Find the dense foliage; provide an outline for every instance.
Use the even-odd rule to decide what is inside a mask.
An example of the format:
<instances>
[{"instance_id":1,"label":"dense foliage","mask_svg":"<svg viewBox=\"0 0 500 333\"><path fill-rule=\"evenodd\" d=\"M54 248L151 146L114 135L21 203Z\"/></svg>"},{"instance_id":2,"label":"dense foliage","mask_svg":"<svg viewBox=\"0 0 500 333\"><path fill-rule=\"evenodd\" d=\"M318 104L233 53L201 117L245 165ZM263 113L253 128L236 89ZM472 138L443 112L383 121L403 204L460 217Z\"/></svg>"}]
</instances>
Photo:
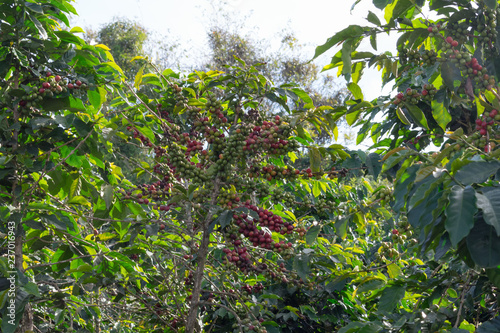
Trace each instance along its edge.
<instances>
[{"instance_id":1,"label":"dense foliage","mask_svg":"<svg viewBox=\"0 0 500 333\"><path fill-rule=\"evenodd\" d=\"M338 67L352 95L342 103L318 106L306 91L288 82L277 87L261 72L259 63L248 63L237 57L214 70L177 73L170 69L161 69L147 57L111 50L104 44L89 45L77 35L82 29L62 30L73 8L67 0L27 2L13 0L0 3L1 44L0 51L0 215L3 252L0 261L1 332L420 332L498 332L498 294L500 270L500 167L498 141L500 98L497 88L497 1L408 0L373 0L374 5L383 11L385 23L369 12L370 27L351 26L337 33L316 50L316 57L340 45L327 69ZM371 151L349 150L338 144L320 146L312 137L311 132L337 139L337 122L345 118L350 125L359 125L359 143L370 136L375 143ZM394 84L394 94L366 102L358 85L365 67L379 66L384 84ZM398 55L357 50L365 37L376 50L377 33L397 34ZM135 165L133 179L108 157L113 154ZM138 156L118 155L113 143L131 146ZM113 59L118 54L126 73Z\"/></svg>"}]
</instances>

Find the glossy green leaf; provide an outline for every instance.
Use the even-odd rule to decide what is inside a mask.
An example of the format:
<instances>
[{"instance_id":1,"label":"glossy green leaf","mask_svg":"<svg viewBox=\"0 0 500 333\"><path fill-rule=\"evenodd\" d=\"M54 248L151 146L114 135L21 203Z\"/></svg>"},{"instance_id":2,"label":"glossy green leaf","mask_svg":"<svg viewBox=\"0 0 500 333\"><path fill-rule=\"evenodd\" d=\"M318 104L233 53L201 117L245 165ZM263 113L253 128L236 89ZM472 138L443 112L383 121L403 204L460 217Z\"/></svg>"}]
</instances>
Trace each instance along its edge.
<instances>
[{"instance_id":1,"label":"glossy green leaf","mask_svg":"<svg viewBox=\"0 0 500 333\"><path fill-rule=\"evenodd\" d=\"M389 275L390 278L393 279L399 277L402 273L401 268L397 265L393 263L392 263L387 266L387 271Z\"/></svg>"},{"instance_id":2,"label":"glossy green leaf","mask_svg":"<svg viewBox=\"0 0 500 333\"><path fill-rule=\"evenodd\" d=\"M306 242L308 245L312 245L316 240L321 230L321 226L319 225L314 226L310 227L306 234L305 239L306 237Z\"/></svg>"},{"instance_id":3,"label":"glossy green leaf","mask_svg":"<svg viewBox=\"0 0 500 333\"><path fill-rule=\"evenodd\" d=\"M432 101L432 111L433 117L441 128L445 131L448 124L452 119L451 115L450 114L443 104L434 99Z\"/></svg>"},{"instance_id":4,"label":"glossy green leaf","mask_svg":"<svg viewBox=\"0 0 500 333\"><path fill-rule=\"evenodd\" d=\"M142 82L143 74L143 73L145 66L144 64L139 70L136 75L134 81L134 86L138 91Z\"/></svg>"},{"instance_id":5,"label":"glossy green leaf","mask_svg":"<svg viewBox=\"0 0 500 333\"><path fill-rule=\"evenodd\" d=\"M475 190L469 186L465 188L456 185L453 186L449 195L449 204L446 209L445 212L447 218L445 222L445 227L449 234L453 246L456 247L459 242L468 235L474 224L474 216L477 212Z\"/></svg>"},{"instance_id":6,"label":"glossy green leaf","mask_svg":"<svg viewBox=\"0 0 500 333\"><path fill-rule=\"evenodd\" d=\"M484 5L485 3L487 7L488 6L491 10L495 10L498 6L498 1L496 0L484 0Z\"/></svg>"},{"instance_id":7,"label":"glossy green leaf","mask_svg":"<svg viewBox=\"0 0 500 333\"><path fill-rule=\"evenodd\" d=\"M347 86L348 90L352 93L354 98L357 99L363 100L363 94L361 88L354 82L350 82Z\"/></svg>"},{"instance_id":8,"label":"glossy green leaf","mask_svg":"<svg viewBox=\"0 0 500 333\"><path fill-rule=\"evenodd\" d=\"M486 223L492 226L496 230L496 234L500 237L500 187L496 187L492 188L483 188L482 193L476 193L477 203L477 207L482 210L484 219Z\"/></svg>"},{"instance_id":9,"label":"glossy green leaf","mask_svg":"<svg viewBox=\"0 0 500 333\"><path fill-rule=\"evenodd\" d=\"M456 87L458 87L459 83L462 81L462 77L459 69L452 63L448 62L444 62L441 66L441 75L445 84L450 90L454 91Z\"/></svg>"},{"instance_id":10,"label":"glossy green leaf","mask_svg":"<svg viewBox=\"0 0 500 333\"><path fill-rule=\"evenodd\" d=\"M500 265L500 239L497 235L494 228L486 223L483 218L480 216L476 218L474 226L467 237L467 247L473 260L478 266L486 268L492 268Z\"/></svg>"},{"instance_id":11,"label":"glossy green leaf","mask_svg":"<svg viewBox=\"0 0 500 333\"><path fill-rule=\"evenodd\" d=\"M476 333L496 333L500 331L500 317L497 316L497 317L493 319L483 323L482 325L477 328Z\"/></svg>"},{"instance_id":12,"label":"glossy green leaf","mask_svg":"<svg viewBox=\"0 0 500 333\"><path fill-rule=\"evenodd\" d=\"M455 175L455 179L459 182L464 185L470 185L476 183L483 183L500 169L500 161L495 161L483 162L473 161L462 167L457 171Z\"/></svg>"},{"instance_id":13,"label":"glossy green leaf","mask_svg":"<svg viewBox=\"0 0 500 333\"><path fill-rule=\"evenodd\" d=\"M310 147L309 149L310 165L312 172L315 173L319 172L321 169L321 160L322 162L321 154L318 148L314 147Z\"/></svg>"},{"instance_id":14,"label":"glossy green leaf","mask_svg":"<svg viewBox=\"0 0 500 333\"><path fill-rule=\"evenodd\" d=\"M417 126L422 127L425 129L429 129L427 121L424 114L420 108L414 104L404 102L404 104L410 115L413 120Z\"/></svg>"},{"instance_id":15,"label":"glossy green leaf","mask_svg":"<svg viewBox=\"0 0 500 333\"><path fill-rule=\"evenodd\" d=\"M379 311L384 312L391 312L397 307L399 303L403 298L405 294L405 288L402 286L392 286L384 289L381 296L378 307Z\"/></svg>"},{"instance_id":16,"label":"glossy green leaf","mask_svg":"<svg viewBox=\"0 0 500 333\"><path fill-rule=\"evenodd\" d=\"M379 26L381 25L381 21L379 19L373 12L369 11L367 18L368 21L373 24L377 26Z\"/></svg>"},{"instance_id":17,"label":"glossy green leaf","mask_svg":"<svg viewBox=\"0 0 500 333\"><path fill-rule=\"evenodd\" d=\"M395 0L373 0L373 5L379 9L383 9L389 4Z\"/></svg>"},{"instance_id":18,"label":"glossy green leaf","mask_svg":"<svg viewBox=\"0 0 500 333\"><path fill-rule=\"evenodd\" d=\"M309 263L309 256L304 254L300 254L302 255L297 255L294 257L293 264L293 268L301 278L305 281L307 281L310 270Z\"/></svg>"},{"instance_id":19,"label":"glossy green leaf","mask_svg":"<svg viewBox=\"0 0 500 333\"><path fill-rule=\"evenodd\" d=\"M357 25L352 25L347 28L339 32L333 36L328 39L325 44L317 47L313 59L317 58L319 56L337 44L340 43L349 38L353 38L362 36L365 31L365 28Z\"/></svg>"}]
</instances>

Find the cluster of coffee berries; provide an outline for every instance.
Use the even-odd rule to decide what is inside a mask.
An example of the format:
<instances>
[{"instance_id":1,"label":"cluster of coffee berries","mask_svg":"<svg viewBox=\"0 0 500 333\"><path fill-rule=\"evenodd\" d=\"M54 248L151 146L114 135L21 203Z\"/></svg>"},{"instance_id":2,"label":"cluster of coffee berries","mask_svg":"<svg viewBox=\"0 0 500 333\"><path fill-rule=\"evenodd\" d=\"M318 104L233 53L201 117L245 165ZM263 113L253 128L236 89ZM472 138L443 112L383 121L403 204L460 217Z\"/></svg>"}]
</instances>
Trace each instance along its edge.
<instances>
[{"instance_id":1,"label":"cluster of coffee berries","mask_svg":"<svg viewBox=\"0 0 500 333\"><path fill-rule=\"evenodd\" d=\"M489 75L486 68L479 64L477 58L470 58L472 59L464 64L466 65L461 68L462 72L471 78L476 84L480 88L484 88L490 91L495 84L495 80L494 77Z\"/></svg>"},{"instance_id":2,"label":"cluster of coffee berries","mask_svg":"<svg viewBox=\"0 0 500 333\"><path fill-rule=\"evenodd\" d=\"M438 24L434 26L429 26L427 29L429 33L429 37L433 37L438 35L440 30L441 26L442 25Z\"/></svg>"},{"instance_id":3,"label":"cluster of coffee berries","mask_svg":"<svg viewBox=\"0 0 500 333\"><path fill-rule=\"evenodd\" d=\"M383 204L388 202L392 200L393 195L391 189L386 187L382 187L377 191L375 193L376 199L381 201L380 202Z\"/></svg>"},{"instance_id":4,"label":"cluster of coffee berries","mask_svg":"<svg viewBox=\"0 0 500 333\"><path fill-rule=\"evenodd\" d=\"M394 259L398 257L399 256L399 252L396 247L395 247L389 242L383 242L376 253L374 255L376 260L378 260L384 262L388 259L386 258Z\"/></svg>"},{"instance_id":5,"label":"cluster of coffee berries","mask_svg":"<svg viewBox=\"0 0 500 333\"><path fill-rule=\"evenodd\" d=\"M336 169L336 167L332 167L330 171L328 173L328 177L331 178L345 177L348 175L349 171L349 169L345 168L343 168L339 170Z\"/></svg>"},{"instance_id":6,"label":"cluster of coffee berries","mask_svg":"<svg viewBox=\"0 0 500 333\"><path fill-rule=\"evenodd\" d=\"M45 78L40 79L40 84L37 86L24 86L25 92L26 94L22 96L18 102L19 107L22 112L38 105L45 97L50 98L72 90L86 90L90 87L81 81L77 80L70 82L69 78L64 78L59 75L54 75L50 72L47 72Z\"/></svg>"},{"instance_id":7,"label":"cluster of coffee berries","mask_svg":"<svg viewBox=\"0 0 500 333\"><path fill-rule=\"evenodd\" d=\"M140 140L142 144L148 147L152 147L153 145L149 139L142 134L135 128L131 126L127 126L127 130L131 132L132 132L132 134L133 138L138 139Z\"/></svg>"},{"instance_id":8,"label":"cluster of coffee berries","mask_svg":"<svg viewBox=\"0 0 500 333\"><path fill-rule=\"evenodd\" d=\"M186 152L185 150L185 155L193 156L202 151L203 149L203 145L200 141L193 140L190 138L188 133L182 133L179 138L179 142L187 147Z\"/></svg>"},{"instance_id":9,"label":"cluster of coffee berries","mask_svg":"<svg viewBox=\"0 0 500 333\"><path fill-rule=\"evenodd\" d=\"M179 107L183 107L181 108L187 107L188 100L182 93L182 87L178 86L178 84L172 84L171 87L174 93L174 94L176 101L176 106Z\"/></svg>"},{"instance_id":10,"label":"cluster of coffee berries","mask_svg":"<svg viewBox=\"0 0 500 333\"><path fill-rule=\"evenodd\" d=\"M249 272L255 270L255 268L252 264L252 262L245 246L241 246L242 243L238 238L236 234L231 234L230 237L233 241L233 244L239 243L240 246L236 246L232 251L228 248L224 248L223 251L226 255L227 263L234 264L240 271L244 273Z\"/></svg>"},{"instance_id":11,"label":"cluster of coffee berries","mask_svg":"<svg viewBox=\"0 0 500 333\"><path fill-rule=\"evenodd\" d=\"M259 320L251 320L250 318L246 318L242 320L242 326L239 326L236 322L233 326L234 329L242 329L244 333L245 332L266 333L267 333L267 329L266 328L261 326L261 324L264 320L263 319Z\"/></svg>"},{"instance_id":12,"label":"cluster of coffee berries","mask_svg":"<svg viewBox=\"0 0 500 333\"><path fill-rule=\"evenodd\" d=\"M419 65L421 61L422 57L419 51L414 49L400 48L398 54L400 63L404 65L408 63L413 64Z\"/></svg>"},{"instance_id":13,"label":"cluster of coffee berries","mask_svg":"<svg viewBox=\"0 0 500 333\"><path fill-rule=\"evenodd\" d=\"M405 93L398 93L392 104L397 105L404 101L414 104L416 104L422 100L432 100L433 96L437 93L437 89L431 84L425 84L420 91L417 89L407 88Z\"/></svg>"},{"instance_id":14,"label":"cluster of coffee berries","mask_svg":"<svg viewBox=\"0 0 500 333\"><path fill-rule=\"evenodd\" d=\"M257 167L251 167L249 173L249 177L262 177L270 181L274 179L278 179L295 180L301 172L297 169L288 166L282 167L272 165L268 165L261 168Z\"/></svg>"},{"instance_id":15,"label":"cluster of coffee berries","mask_svg":"<svg viewBox=\"0 0 500 333\"><path fill-rule=\"evenodd\" d=\"M285 206L289 207L293 207L296 203L295 197L292 193L284 191L284 190L280 188L276 188L271 194L271 201L274 202L282 202Z\"/></svg>"},{"instance_id":16,"label":"cluster of coffee berries","mask_svg":"<svg viewBox=\"0 0 500 333\"><path fill-rule=\"evenodd\" d=\"M290 151L295 151L298 147L298 143L294 140L288 140L292 130L290 126L280 121L280 116L275 116L275 122L270 122L264 121L261 126L254 126L253 130L249 135L245 141L246 145L243 149L246 151L253 152L260 151L263 149L272 154L279 154L277 155L285 154Z\"/></svg>"},{"instance_id":17,"label":"cluster of coffee berries","mask_svg":"<svg viewBox=\"0 0 500 333\"><path fill-rule=\"evenodd\" d=\"M167 155L167 160L168 164L172 171L174 175L186 179L188 179L195 183L201 183L206 180L207 175L203 172L201 164L196 164L188 159L186 155L181 148L176 142L172 142L169 147ZM194 146L198 148L198 145Z\"/></svg>"},{"instance_id":18,"label":"cluster of coffee berries","mask_svg":"<svg viewBox=\"0 0 500 333\"><path fill-rule=\"evenodd\" d=\"M250 294L257 294L261 292L264 288L264 286L260 283L259 283L252 286L248 284L246 284L241 287L241 291L245 294L245 293L249 295Z\"/></svg>"},{"instance_id":19,"label":"cluster of coffee berries","mask_svg":"<svg viewBox=\"0 0 500 333\"><path fill-rule=\"evenodd\" d=\"M219 194L218 201L219 205L227 209L231 209L236 206L239 205L240 199L240 198L237 193L221 190Z\"/></svg>"},{"instance_id":20,"label":"cluster of coffee berries","mask_svg":"<svg viewBox=\"0 0 500 333\"><path fill-rule=\"evenodd\" d=\"M462 44L466 42L467 41L469 32L470 24L464 23L455 22L451 22L447 24L446 28L447 32L452 38L458 42L458 44Z\"/></svg>"},{"instance_id":21,"label":"cluster of coffee berries","mask_svg":"<svg viewBox=\"0 0 500 333\"><path fill-rule=\"evenodd\" d=\"M482 118L478 118L476 121L476 130L483 136L485 136L488 132L492 130L495 123L495 121L500 121L500 115L498 111L499 110L494 109L489 112L485 112L482 114Z\"/></svg>"},{"instance_id":22,"label":"cluster of coffee berries","mask_svg":"<svg viewBox=\"0 0 500 333\"><path fill-rule=\"evenodd\" d=\"M222 167L228 166L233 164L239 161L245 160L248 154L244 152L245 143L244 143L246 131L246 126L238 126L231 134L228 139L221 153L224 157L225 161L220 163Z\"/></svg>"},{"instance_id":23,"label":"cluster of coffee berries","mask_svg":"<svg viewBox=\"0 0 500 333\"><path fill-rule=\"evenodd\" d=\"M210 96L207 101L206 105L208 112L212 114L212 118L214 123L217 124L226 124L228 123L228 119L226 116L226 111L221 107L221 103L217 100L215 96Z\"/></svg>"},{"instance_id":24,"label":"cluster of coffee berries","mask_svg":"<svg viewBox=\"0 0 500 333\"><path fill-rule=\"evenodd\" d=\"M483 43L491 47L494 42L496 41L497 33L496 27L498 23L497 20L497 13L498 9L496 10L490 10L486 5L483 9L478 12L478 16L480 20L477 25L478 36L476 37L478 41Z\"/></svg>"},{"instance_id":25,"label":"cluster of coffee berries","mask_svg":"<svg viewBox=\"0 0 500 333\"><path fill-rule=\"evenodd\" d=\"M194 286L194 275L192 271L189 271L187 276L184 279L184 283L186 287L190 287Z\"/></svg>"},{"instance_id":26,"label":"cluster of coffee berries","mask_svg":"<svg viewBox=\"0 0 500 333\"><path fill-rule=\"evenodd\" d=\"M332 202L323 197L319 197L316 202L314 206L314 208L317 214L321 217L326 217L333 212L335 208Z\"/></svg>"},{"instance_id":27,"label":"cluster of coffee berries","mask_svg":"<svg viewBox=\"0 0 500 333\"><path fill-rule=\"evenodd\" d=\"M185 113L187 115L188 119L196 120L201 112L202 112L202 109L200 107L192 106L188 105L186 108Z\"/></svg>"}]
</instances>

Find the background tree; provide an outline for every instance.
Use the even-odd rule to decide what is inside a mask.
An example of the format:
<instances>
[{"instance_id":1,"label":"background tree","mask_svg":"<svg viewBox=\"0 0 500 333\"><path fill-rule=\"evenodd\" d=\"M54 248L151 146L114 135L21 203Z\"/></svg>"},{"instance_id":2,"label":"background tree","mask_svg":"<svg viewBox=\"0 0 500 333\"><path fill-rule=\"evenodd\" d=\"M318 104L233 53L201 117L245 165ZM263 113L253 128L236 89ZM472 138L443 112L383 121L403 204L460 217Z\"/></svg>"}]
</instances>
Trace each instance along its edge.
<instances>
[{"instance_id":1,"label":"background tree","mask_svg":"<svg viewBox=\"0 0 500 333\"><path fill-rule=\"evenodd\" d=\"M408 316L407 326L424 331L442 329L487 331L499 328L498 305L490 303L488 315L483 310L481 299L492 300L497 289L500 258L497 254L500 234L498 208L500 204L500 167L497 131L500 125L498 83L498 1L408 1L400 0L389 3L374 1L375 6L384 11L385 24L371 11L367 19L373 26L352 25L334 35L316 49L316 57L337 45L342 46L325 69L339 67L339 71L349 82L348 87L356 98L363 101L349 101L336 111L346 115L348 123L362 126L357 138L362 139L370 135L377 141L373 147L385 153L383 170L397 168L397 173L389 174L394 181L394 201L391 205L398 219L407 219L418 239L421 252L430 258L429 264L435 267L430 276L420 280L424 285L434 280L443 281L444 276L455 276L449 282L458 292L444 297L445 288L423 294L422 303L415 305L433 306L421 316ZM382 69L382 83L394 83L394 96L381 96L373 101L364 101L362 93L357 84L365 67L377 65ZM361 41L368 36L375 50L378 33L398 33L397 43L398 55L357 51ZM432 142L439 147L440 151L426 152ZM427 3L435 19L431 19L423 9ZM411 283L403 278L400 284L407 290ZM348 326L354 328L364 326L358 322ZM447 303L447 312L440 307L443 302Z\"/></svg>"}]
</instances>

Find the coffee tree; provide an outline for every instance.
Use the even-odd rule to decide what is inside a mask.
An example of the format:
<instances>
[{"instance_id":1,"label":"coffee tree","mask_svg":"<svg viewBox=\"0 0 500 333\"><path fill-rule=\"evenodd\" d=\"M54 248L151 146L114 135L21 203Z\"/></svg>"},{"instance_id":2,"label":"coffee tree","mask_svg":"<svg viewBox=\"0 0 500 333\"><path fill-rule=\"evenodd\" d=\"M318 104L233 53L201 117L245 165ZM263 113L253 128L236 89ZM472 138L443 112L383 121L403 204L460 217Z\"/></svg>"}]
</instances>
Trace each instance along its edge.
<instances>
[{"instance_id":1,"label":"coffee tree","mask_svg":"<svg viewBox=\"0 0 500 333\"><path fill-rule=\"evenodd\" d=\"M185 327L186 332L191 332L200 325L197 318L213 308L236 319L236 329L265 332L266 321L272 318L263 309L259 312L257 305L262 306L263 302L256 302L250 295L261 294L264 286L256 281L301 285L306 282L285 266L285 261L294 257L293 240L305 236L307 224L298 222L293 213L297 206L308 207L313 205L297 197L293 191L299 181L307 184L311 178L321 178L324 174L316 166L298 169L291 165L301 144L309 138L303 129L298 133L296 128L313 116L320 117L322 110L312 111L309 117L300 110L294 113L289 107L310 103L310 98L299 89L276 88L252 66L246 66L240 59L241 67L229 66L226 71L196 72L183 79L169 70L160 73L138 74L128 97L127 116L117 115L127 129L122 134L150 150L155 156L155 165L143 165L143 170L151 174L153 182L135 187L124 186L121 191L123 202L141 205L143 214L156 221L149 227L160 249L155 265L168 276L176 275L164 291L177 298L177 308L170 308L165 299L158 299L164 319L173 328ZM267 116L265 99L279 103L291 116ZM155 85L160 98L149 99L136 90L143 84ZM343 153L342 147L338 145L330 148L330 153ZM124 105L124 99L118 99L113 107L118 108ZM309 147L314 152L319 152L319 148ZM330 126L324 126L323 130L331 130ZM136 61L145 61L140 56Z\"/></svg>"},{"instance_id":2,"label":"coffee tree","mask_svg":"<svg viewBox=\"0 0 500 333\"><path fill-rule=\"evenodd\" d=\"M102 151L109 149L103 133L109 124L100 107L110 89L121 81L121 71L104 45L89 46L77 34L82 29L61 30L69 25L68 14L77 14L69 1L3 1L0 5L1 10L0 83L0 186L2 247L1 268L2 279L11 278L8 288L1 288L0 301L2 317L1 332L51 331L61 324L71 330L84 329L94 331L99 329L99 306L95 296L104 275L106 261L96 258L104 252L113 256L108 247L101 247L94 222L99 220L98 209L112 205L113 187L119 177L119 170L102 160Z\"/></svg>"},{"instance_id":3,"label":"coffee tree","mask_svg":"<svg viewBox=\"0 0 500 333\"><path fill-rule=\"evenodd\" d=\"M414 328L423 331L448 329L484 332L498 329L499 323L495 292L500 285L498 279L500 260L498 248L500 233L499 214L500 200L500 167L498 143L499 116L498 71L497 61L499 54L497 18L499 8L497 1L400 1L373 1L374 6L383 11L384 24L374 12L369 13L367 19L372 26L352 25L334 35L323 45L316 49L316 57L337 45L342 46L325 69L338 68L338 73L349 81L348 86L356 100L347 102L345 107L336 109L352 124L359 125L358 143L371 135L379 152L385 152L383 169L394 182L393 200L390 206L401 221L407 221L417 237L421 254L427 259L425 265L431 268L425 276L418 277L405 274L399 280L399 285L406 293L414 288L421 289L420 299L411 310L418 313L403 312L404 316L395 321L403 331ZM363 69L375 65L381 70L383 84L394 84L394 94L380 97L372 101L365 101L358 85ZM377 35L388 32L396 40L397 55L386 52L377 53L359 50L361 41L368 37L372 47L377 50ZM358 322L349 324L354 331L368 325ZM437 288L426 291L422 289L433 285ZM432 143L440 148L433 153ZM394 230L396 236L402 231Z\"/></svg>"}]
</instances>

